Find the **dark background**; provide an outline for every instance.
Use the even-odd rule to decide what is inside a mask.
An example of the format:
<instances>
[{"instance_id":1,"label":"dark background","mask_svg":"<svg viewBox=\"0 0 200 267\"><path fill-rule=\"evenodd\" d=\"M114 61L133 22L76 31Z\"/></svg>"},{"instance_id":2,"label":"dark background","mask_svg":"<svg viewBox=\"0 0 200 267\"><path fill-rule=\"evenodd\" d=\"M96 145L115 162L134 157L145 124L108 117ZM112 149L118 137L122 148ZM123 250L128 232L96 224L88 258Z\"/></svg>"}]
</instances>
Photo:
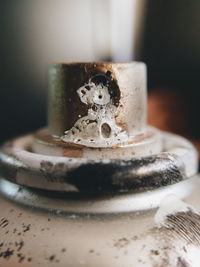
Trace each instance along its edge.
<instances>
[{"instance_id":1,"label":"dark background","mask_svg":"<svg viewBox=\"0 0 200 267\"><path fill-rule=\"evenodd\" d=\"M147 63L148 69L148 84L150 93L164 90L165 94L161 94L161 98L166 98L166 91L169 96L168 102L173 102L173 118L178 114L177 123L186 124L184 128L197 139L200 137L199 113L200 107L199 103L200 95L199 75L200 69L200 0L152 0L147 2L147 9L146 13L143 39L140 51L142 52L137 56L137 60L141 60ZM30 63L34 58L32 51L25 46L21 31L26 25L22 26L16 18L16 14L20 12L23 7L23 1L7 1L0 1L0 109L0 142L15 136L32 131L46 124L46 104L47 84L45 74L42 83L38 68ZM181 103L185 102L187 106L186 111ZM159 110L158 113L154 112L154 117L159 116Z\"/></svg>"},{"instance_id":2,"label":"dark background","mask_svg":"<svg viewBox=\"0 0 200 267\"><path fill-rule=\"evenodd\" d=\"M149 95L155 96L151 108L154 102L154 107L160 100L160 106L158 109L164 118L164 110L168 109L168 119L161 124L169 124L162 128L173 131L199 141L200 133L200 126L199 122L200 108L199 102L200 98L200 1L196 0L171 0L167 1L163 0L148 1L147 16L145 26L144 39L142 45L142 51L140 59L146 63L148 67L148 75L149 91L154 90L158 90ZM151 116L150 122L159 127L159 123L154 123L157 119L161 121L159 114L154 112Z\"/></svg>"}]
</instances>

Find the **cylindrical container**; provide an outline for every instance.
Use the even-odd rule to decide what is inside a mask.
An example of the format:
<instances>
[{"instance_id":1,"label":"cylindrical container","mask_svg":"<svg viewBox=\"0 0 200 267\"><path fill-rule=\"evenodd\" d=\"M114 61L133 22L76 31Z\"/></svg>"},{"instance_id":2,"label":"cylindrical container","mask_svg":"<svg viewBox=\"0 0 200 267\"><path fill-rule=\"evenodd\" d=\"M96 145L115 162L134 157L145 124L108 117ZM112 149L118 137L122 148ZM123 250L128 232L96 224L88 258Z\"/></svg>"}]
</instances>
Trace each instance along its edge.
<instances>
[{"instance_id":1,"label":"cylindrical container","mask_svg":"<svg viewBox=\"0 0 200 267\"><path fill-rule=\"evenodd\" d=\"M147 110L146 87L146 67L144 63L138 62L116 63L107 63L103 62L89 63L64 63L52 65L49 70L49 94L48 117L48 128L35 134L35 141L32 148L33 152L51 155L57 155L71 157L95 158L106 159L129 158L155 154L159 153L162 149L162 139L159 132L146 125Z\"/></svg>"},{"instance_id":2,"label":"cylindrical container","mask_svg":"<svg viewBox=\"0 0 200 267\"><path fill-rule=\"evenodd\" d=\"M52 193L27 189L1 180L0 214L0 264L4 267L35 267L39 266L46 267L80 267L84 266L91 267L109 267L178 266L187 266L198 267L200 260L200 214L194 210L199 210L200 201L199 194L199 177L175 185L145 193L110 195L74 195L59 193ZM182 197L186 200L181 201Z\"/></svg>"},{"instance_id":3,"label":"cylindrical container","mask_svg":"<svg viewBox=\"0 0 200 267\"><path fill-rule=\"evenodd\" d=\"M110 127L118 126L125 130L129 136L139 135L145 131L146 121L146 68L145 64L137 62L131 63L84 63L58 64L51 67L49 73L49 88L49 134L55 136L60 136L64 135L64 132L72 128L76 122L82 117L88 115L88 112L98 112L98 107L102 108L110 103L110 112L112 112L115 119L115 125L111 125ZM94 89L97 92L93 95ZM107 114L108 119L110 119L109 114Z\"/></svg>"},{"instance_id":4,"label":"cylindrical container","mask_svg":"<svg viewBox=\"0 0 200 267\"><path fill-rule=\"evenodd\" d=\"M200 188L198 170L197 154L191 143L179 136L159 131L146 125L146 68L143 63L132 62L128 63L70 63L53 65L50 69L49 119L48 127L35 133L14 139L1 146L0 155L0 265L4 267L30 266L72 267L84 266L93 267L187 266L198 267L200 260L200 215L198 211L200 203L199 192Z\"/></svg>"}]
</instances>

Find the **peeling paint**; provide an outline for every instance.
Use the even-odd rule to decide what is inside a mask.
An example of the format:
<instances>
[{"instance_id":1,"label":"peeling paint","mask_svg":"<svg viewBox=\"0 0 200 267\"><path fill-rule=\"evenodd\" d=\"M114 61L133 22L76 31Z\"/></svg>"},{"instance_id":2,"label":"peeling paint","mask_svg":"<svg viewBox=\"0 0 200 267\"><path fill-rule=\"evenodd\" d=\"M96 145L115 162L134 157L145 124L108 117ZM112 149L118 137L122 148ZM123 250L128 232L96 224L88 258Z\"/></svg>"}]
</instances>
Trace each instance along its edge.
<instances>
[{"instance_id":1,"label":"peeling paint","mask_svg":"<svg viewBox=\"0 0 200 267\"><path fill-rule=\"evenodd\" d=\"M108 82L105 84L101 83L97 84L91 81L92 77L88 83L78 89L77 92L82 103L86 104L88 107L88 114L85 116L77 120L73 127L69 130L65 132L65 136L61 139L66 142L70 142L84 145L90 147L109 147L113 146L122 142L128 141L128 136L122 127L118 126L116 123L115 115L117 107L115 105L112 97L109 91L109 86Z\"/></svg>"}]
</instances>

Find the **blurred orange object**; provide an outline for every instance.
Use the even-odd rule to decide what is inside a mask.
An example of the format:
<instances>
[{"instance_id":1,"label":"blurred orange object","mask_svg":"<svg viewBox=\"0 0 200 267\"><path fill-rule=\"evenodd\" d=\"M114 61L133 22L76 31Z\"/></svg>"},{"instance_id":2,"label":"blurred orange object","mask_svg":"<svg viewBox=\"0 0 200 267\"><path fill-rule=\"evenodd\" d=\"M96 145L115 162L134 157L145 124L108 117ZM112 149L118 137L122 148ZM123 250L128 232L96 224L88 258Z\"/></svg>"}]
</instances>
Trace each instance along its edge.
<instances>
[{"instance_id":1,"label":"blurred orange object","mask_svg":"<svg viewBox=\"0 0 200 267\"><path fill-rule=\"evenodd\" d=\"M185 95L181 92L176 90L168 89L158 89L150 92L148 96L148 122L149 124L158 128L162 130L171 132L179 134L188 138L194 144L198 151L200 156L200 142L193 137L192 131L191 118L190 106Z\"/></svg>"},{"instance_id":2,"label":"blurred orange object","mask_svg":"<svg viewBox=\"0 0 200 267\"><path fill-rule=\"evenodd\" d=\"M149 124L166 131L170 131L178 134L182 134L187 132L188 128L187 109L188 109L184 98L181 94L176 91L165 89L160 90L156 90L149 93L148 100L148 120Z\"/></svg>"}]
</instances>

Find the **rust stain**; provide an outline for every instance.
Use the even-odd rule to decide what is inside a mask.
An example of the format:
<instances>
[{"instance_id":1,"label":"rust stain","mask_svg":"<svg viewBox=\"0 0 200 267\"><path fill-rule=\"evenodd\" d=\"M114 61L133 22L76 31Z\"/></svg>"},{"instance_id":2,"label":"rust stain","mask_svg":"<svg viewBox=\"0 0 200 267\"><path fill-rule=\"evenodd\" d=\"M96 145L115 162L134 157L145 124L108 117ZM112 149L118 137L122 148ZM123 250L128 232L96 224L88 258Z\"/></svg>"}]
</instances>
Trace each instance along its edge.
<instances>
[{"instance_id":1,"label":"rust stain","mask_svg":"<svg viewBox=\"0 0 200 267\"><path fill-rule=\"evenodd\" d=\"M63 156L70 157L72 157L72 156L69 156L73 154L76 156L73 156L74 157L83 157L83 151L86 146L79 144L71 143L62 141L59 139L55 138L48 134L48 130L45 128L43 129L41 129L35 133L34 137L35 137L36 142L40 143L44 145L54 145L59 147L63 147ZM128 143L127 141L127 145L136 144L145 140L152 137L153 135L153 133L149 133L145 135L144 134L140 134L136 136L134 136ZM110 149L115 149L123 147L121 144L117 144L117 145L110 147ZM94 148L89 148L93 150L97 149L96 147ZM124 127L121 123L120 127Z\"/></svg>"},{"instance_id":2,"label":"rust stain","mask_svg":"<svg viewBox=\"0 0 200 267\"><path fill-rule=\"evenodd\" d=\"M45 128L46 129L41 129L35 133L34 137L35 137L36 142L41 143L45 145L54 145L59 147L63 147L71 149L81 149L85 147L84 145L83 145L72 143L62 141L58 138L55 138L48 134L48 130Z\"/></svg>"},{"instance_id":3,"label":"rust stain","mask_svg":"<svg viewBox=\"0 0 200 267\"><path fill-rule=\"evenodd\" d=\"M83 158L83 150L79 149L75 149L65 148L62 150L62 155L65 157L82 158Z\"/></svg>"},{"instance_id":4,"label":"rust stain","mask_svg":"<svg viewBox=\"0 0 200 267\"><path fill-rule=\"evenodd\" d=\"M136 136L133 137L132 140L128 141L127 144L128 145L132 145L143 142L144 141L149 139L147 138L150 138L155 134L150 132L147 134L140 134ZM116 145L112 147L114 149L124 147L124 143L123 145L119 144Z\"/></svg>"},{"instance_id":5,"label":"rust stain","mask_svg":"<svg viewBox=\"0 0 200 267\"><path fill-rule=\"evenodd\" d=\"M118 114L115 119L117 125L123 129L123 130L127 132L128 131L128 127L127 123L123 122L124 121L118 120L119 115L118 117Z\"/></svg>"}]
</instances>

